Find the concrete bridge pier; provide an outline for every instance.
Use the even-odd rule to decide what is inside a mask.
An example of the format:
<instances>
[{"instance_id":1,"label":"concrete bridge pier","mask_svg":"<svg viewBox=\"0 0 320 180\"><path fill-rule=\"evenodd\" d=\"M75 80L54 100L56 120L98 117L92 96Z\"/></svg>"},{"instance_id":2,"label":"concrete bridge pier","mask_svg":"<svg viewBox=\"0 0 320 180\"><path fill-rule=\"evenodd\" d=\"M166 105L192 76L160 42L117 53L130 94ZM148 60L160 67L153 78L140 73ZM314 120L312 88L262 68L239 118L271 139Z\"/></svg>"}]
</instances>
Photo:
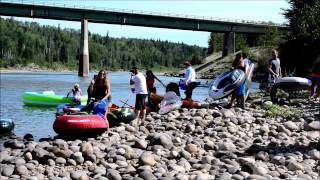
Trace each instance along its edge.
<instances>
[{"instance_id":1,"label":"concrete bridge pier","mask_svg":"<svg viewBox=\"0 0 320 180\"><path fill-rule=\"evenodd\" d=\"M80 50L79 67L78 76L86 77L89 76L89 57L88 40L88 21L87 19L83 19L81 23L81 35L80 46Z\"/></svg>"},{"instance_id":2,"label":"concrete bridge pier","mask_svg":"<svg viewBox=\"0 0 320 180\"><path fill-rule=\"evenodd\" d=\"M230 53L234 53L235 51L235 33L233 32L228 32L224 33L223 49L222 56L226 56Z\"/></svg>"}]
</instances>

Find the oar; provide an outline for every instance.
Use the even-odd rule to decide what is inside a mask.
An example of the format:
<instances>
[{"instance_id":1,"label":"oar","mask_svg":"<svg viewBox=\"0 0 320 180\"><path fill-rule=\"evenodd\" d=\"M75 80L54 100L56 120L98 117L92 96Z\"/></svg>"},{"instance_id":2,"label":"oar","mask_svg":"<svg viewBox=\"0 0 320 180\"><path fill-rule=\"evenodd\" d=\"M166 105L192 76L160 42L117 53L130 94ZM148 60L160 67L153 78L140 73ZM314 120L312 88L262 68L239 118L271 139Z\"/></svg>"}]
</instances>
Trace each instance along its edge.
<instances>
[{"instance_id":1,"label":"oar","mask_svg":"<svg viewBox=\"0 0 320 180\"><path fill-rule=\"evenodd\" d=\"M128 102L128 98L126 101L120 100L120 102L121 102L125 105L130 106L128 107L133 108L133 106L132 106L127 103Z\"/></svg>"},{"instance_id":2,"label":"oar","mask_svg":"<svg viewBox=\"0 0 320 180\"><path fill-rule=\"evenodd\" d=\"M159 81L165 89L166 87L166 85L159 79L155 76L154 76L157 81L158 79L158 83Z\"/></svg>"}]
</instances>

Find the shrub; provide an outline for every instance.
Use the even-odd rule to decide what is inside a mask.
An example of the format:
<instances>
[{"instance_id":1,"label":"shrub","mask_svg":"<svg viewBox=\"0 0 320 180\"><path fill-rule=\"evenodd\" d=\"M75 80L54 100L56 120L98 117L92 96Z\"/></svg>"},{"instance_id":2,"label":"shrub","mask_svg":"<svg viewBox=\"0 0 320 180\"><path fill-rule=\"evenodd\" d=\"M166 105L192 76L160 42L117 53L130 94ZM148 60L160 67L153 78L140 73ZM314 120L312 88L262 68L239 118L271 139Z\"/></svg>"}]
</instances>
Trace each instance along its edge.
<instances>
[{"instance_id":1,"label":"shrub","mask_svg":"<svg viewBox=\"0 0 320 180\"><path fill-rule=\"evenodd\" d=\"M281 117L287 119L294 119L302 117L302 111L292 107L285 106L281 106L274 104L270 105L262 105L258 107L258 109L262 109L266 111L266 116L275 118L277 117Z\"/></svg>"}]
</instances>

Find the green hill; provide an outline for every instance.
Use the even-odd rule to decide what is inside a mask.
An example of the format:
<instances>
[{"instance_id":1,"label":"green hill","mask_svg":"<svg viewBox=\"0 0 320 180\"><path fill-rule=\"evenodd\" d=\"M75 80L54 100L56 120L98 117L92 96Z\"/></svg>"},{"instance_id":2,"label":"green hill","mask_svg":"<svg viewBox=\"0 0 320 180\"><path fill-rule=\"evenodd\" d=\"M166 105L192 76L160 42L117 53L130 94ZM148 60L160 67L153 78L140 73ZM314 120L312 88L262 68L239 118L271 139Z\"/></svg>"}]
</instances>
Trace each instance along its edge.
<instances>
[{"instance_id":1,"label":"green hill","mask_svg":"<svg viewBox=\"0 0 320 180\"><path fill-rule=\"evenodd\" d=\"M64 69L73 70L78 70L78 63L80 40L80 31L72 29L62 29L58 27L47 26L43 26L37 23L31 22L20 22L13 19L6 19L0 18L0 25L1 29L0 38L0 68L7 68L18 65L23 67L29 64L34 64L44 68L60 70ZM177 69L184 61L196 56L202 58L206 52L206 48L187 45L183 43L174 43L166 41L154 40L148 40L128 38L115 38L109 37L107 33L105 36L89 33L89 49L90 69L97 69L120 70L126 70L133 66L136 66L147 69L164 70Z\"/></svg>"}]
</instances>

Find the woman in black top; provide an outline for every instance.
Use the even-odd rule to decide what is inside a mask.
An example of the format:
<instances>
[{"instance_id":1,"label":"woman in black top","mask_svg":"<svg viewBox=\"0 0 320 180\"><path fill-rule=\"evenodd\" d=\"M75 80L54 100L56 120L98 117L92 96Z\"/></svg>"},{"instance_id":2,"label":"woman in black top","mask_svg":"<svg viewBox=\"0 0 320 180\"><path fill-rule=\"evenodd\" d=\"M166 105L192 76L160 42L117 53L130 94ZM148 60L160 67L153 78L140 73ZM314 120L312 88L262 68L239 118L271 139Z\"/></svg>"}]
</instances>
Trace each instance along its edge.
<instances>
[{"instance_id":1,"label":"woman in black top","mask_svg":"<svg viewBox=\"0 0 320 180\"><path fill-rule=\"evenodd\" d=\"M107 80L107 75L105 71L103 70L101 70L98 74L98 75L93 85L92 92L92 97L95 98L95 101L100 101L104 99L108 100L110 96L110 82L108 78Z\"/></svg>"},{"instance_id":2,"label":"woman in black top","mask_svg":"<svg viewBox=\"0 0 320 180\"><path fill-rule=\"evenodd\" d=\"M106 115L108 111L108 104L111 98L110 89L110 82L108 78L107 80L107 75L106 71L102 70L101 71L100 70L96 79L91 81L91 83L88 89L89 92L91 96L91 99L95 100L94 101L94 102L98 102L99 104L103 103L106 104L106 107L104 115L106 116ZM94 110L94 114L95 112L96 108L92 107ZM91 109L90 107L89 109Z\"/></svg>"}]
</instances>

